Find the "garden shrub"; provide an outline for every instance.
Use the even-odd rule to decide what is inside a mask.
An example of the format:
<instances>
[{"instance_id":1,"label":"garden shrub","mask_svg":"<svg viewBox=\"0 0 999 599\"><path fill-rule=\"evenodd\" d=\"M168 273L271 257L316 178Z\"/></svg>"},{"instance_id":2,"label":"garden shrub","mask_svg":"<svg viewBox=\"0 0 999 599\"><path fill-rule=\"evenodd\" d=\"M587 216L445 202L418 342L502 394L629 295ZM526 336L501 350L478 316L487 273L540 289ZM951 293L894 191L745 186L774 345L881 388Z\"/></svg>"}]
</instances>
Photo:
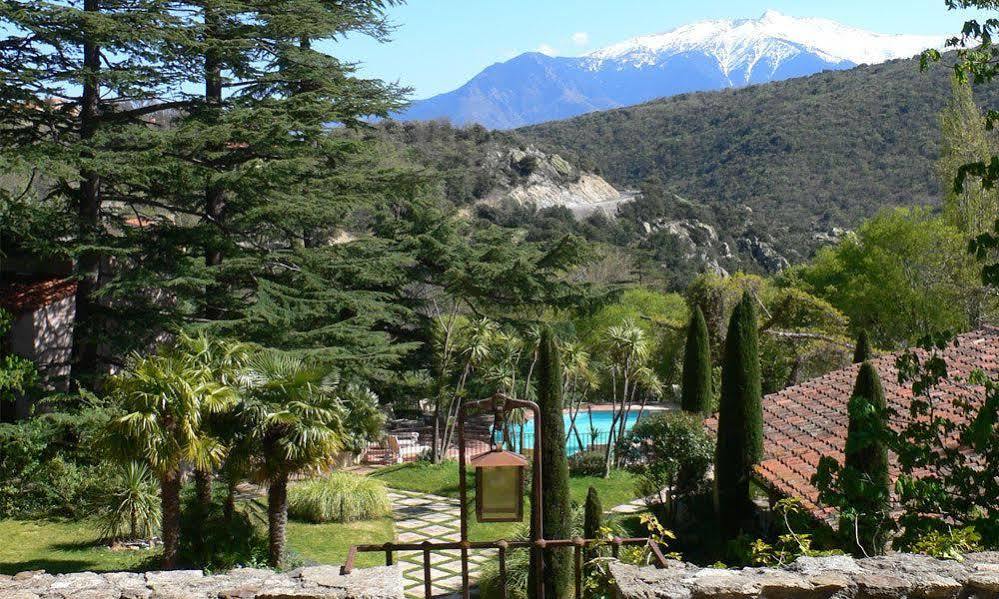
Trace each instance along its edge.
<instances>
[{"instance_id":1,"label":"garden shrub","mask_svg":"<svg viewBox=\"0 0 999 599\"><path fill-rule=\"evenodd\" d=\"M385 484L377 479L343 472L336 472L325 477L295 484L290 487L288 501L289 515L293 518L315 523L334 522L347 522L380 518L390 513L391 505Z\"/></svg>"},{"instance_id":2,"label":"garden shrub","mask_svg":"<svg viewBox=\"0 0 999 599\"><path fill-rule=\"evenodd\" d=\"M965 554L983 550L982 537L973 527L964 527L942 531L930 531L915 541L909 549L914 552L942 559L962 560Z\"/></svg>"},{"instance_id":3,"label":"garden shrub","mask_svg":"<svg viewBox=\"0 0 999 599\"><path fill-rule=\"evenodd\" d=\"M568 465L570 474L576 476L603 476L605 467L605 457L603 452L599 451L580 451L568 457Z\"/></svg>"},{"instance_id":4,"label":"garden shrub","mask_svg":"<svg viewBox=\"0 0 999 599\"><path fill-rule=\"evenodd\" d=\"M114 467L102 459L96 433L105 413L98 409L85 409L71 412L42 414L31 419L10 424L0 424L0 518L22 518L52 516L75 518L92 515L109 488L114 475Z\"/></svg>"},{"instance_id":5,"label":"garden shrub","mask_svg":"<svg viewBox=\"0 0 999 599\"><path fill-rule=\"evenodd\" d=\"M658 504L653 507L664 521L673 525L676 501L704 491L706 487L706 475L714 456L714 443L704 428L700 416L682 412L665 412L639 421L619 443L618 452L629 469L639 475L638 491L644 496L652 496L658 498Z\"/></svg>"},{"instance_id":6,"label":"garden shrub","mask_svg":"<svg viewBox=\"0 0 999 599\"><path fill-rule=\"evenodd\" d=\"M262 504L254 501L248 502L227 516L223 507L224 493L215 493L211 504L205 506L198 501L192 488L185 488L183 496L179 552L179 563L185 566L213 571L225 571L239 567L268 567L268 542L265 534L266 518Z\"/></svg>"}]
</instances>

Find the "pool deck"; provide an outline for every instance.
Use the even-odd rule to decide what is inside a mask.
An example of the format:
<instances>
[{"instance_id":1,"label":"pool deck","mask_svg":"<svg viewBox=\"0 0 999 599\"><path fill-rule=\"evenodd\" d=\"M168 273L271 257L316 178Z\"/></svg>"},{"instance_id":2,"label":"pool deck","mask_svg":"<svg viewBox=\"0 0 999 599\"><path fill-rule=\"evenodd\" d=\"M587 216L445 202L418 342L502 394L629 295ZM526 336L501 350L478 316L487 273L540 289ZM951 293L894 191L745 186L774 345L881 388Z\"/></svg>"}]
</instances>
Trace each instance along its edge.
<instances>
[{"instance_id":1,"label":"pool deck","mask_svg":"<svg viewBox=\"0 0 999 599\"><path fill-rule=\"evenodd\" d=\"M636 415L641 408L643 412L661 412L678 410L679 406L659 404L647 405L642 409L640 404L631 404L631 412ZM612 412L620 407L616 405L608 403L603 403L599 404L586 404L579 409L579 416L585 415L588 410L594 412ZM527 413L526 415L528 420L533 419L533 414ZM567 408L562 411L566 414L571 413L571 409Z\"/></svg>"}]
</instances>

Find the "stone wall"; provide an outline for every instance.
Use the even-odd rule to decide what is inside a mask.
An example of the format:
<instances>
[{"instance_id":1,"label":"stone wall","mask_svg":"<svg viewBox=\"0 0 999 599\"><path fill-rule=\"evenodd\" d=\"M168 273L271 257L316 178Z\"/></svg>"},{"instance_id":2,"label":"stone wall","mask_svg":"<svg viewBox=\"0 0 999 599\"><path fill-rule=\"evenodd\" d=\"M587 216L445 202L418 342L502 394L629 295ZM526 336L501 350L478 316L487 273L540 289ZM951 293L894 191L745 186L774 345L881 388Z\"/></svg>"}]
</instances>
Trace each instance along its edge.
<instances>
[{"instance_id":1,"label":"stone wall","mask_svg":"<svg viewBox=\"0 0 999 599\"><path fill-rule=\"evenodd\" d=\"M668 568L640 567L616 563L610 566L622 599L851 599L896 599L907 598L930 599L972 598L977 599L996 599L999 595L999 552L969 554L963 561L940 560L924 556L897 554L884 557L856 559L845 556L818 558L801 558L784 568L746 568L741 570L704 568L679 562L671 562Z\"/></svg>"},{"instance_id":2,"label":"stone wall","mask_svg":"<svg viewBox=\"0 0 999 599\"><path fill-rule=\"evenodd\" d=\"M404 599L401 572L397 566L358 569L347 575L340 575L339 567L329 566L304 567L283 574L268 570L245 568L218 575L204 575L200 570L138 573L117 573L97 574L90 572L59 575L53 575L38 571L21 573L14 576L0 576L0 599Z\"/></svg>"}]
</instances>

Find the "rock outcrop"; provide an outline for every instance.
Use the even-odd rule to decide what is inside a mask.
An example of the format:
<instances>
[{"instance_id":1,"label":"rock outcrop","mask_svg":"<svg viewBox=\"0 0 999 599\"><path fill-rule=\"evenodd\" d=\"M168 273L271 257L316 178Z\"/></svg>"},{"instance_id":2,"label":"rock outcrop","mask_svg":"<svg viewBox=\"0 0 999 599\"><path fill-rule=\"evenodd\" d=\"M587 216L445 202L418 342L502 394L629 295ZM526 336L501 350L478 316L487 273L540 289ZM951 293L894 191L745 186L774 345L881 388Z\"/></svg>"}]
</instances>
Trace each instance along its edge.
<instances>
[{"instance_id":1,"label":"rock outcrop","mask_svg":"<svg viewBox=\"0 0 999 599\"><path fill-rule=\"evenodd\" d=\"M404 599L401 570L396 566L359 569L342 576L338 566L316 566L301 568L284 573L252 568L236 569L225 574L205 575L201 570L186 570L139 573L120 572L100 574L89 572L54 575L39 571L23 572L14 576L0 576L0 599L310 599Z\"/></svg>"},{"instance_id":2,"label":"rock outcrop","mask_svg":"<svg viewBox=\"0 0 999 599\"><path fill-rule=\"evenodd\" d=\"M666 568L640 567L617 563L611 564L611 572L622 599L764 599L768 598L821 599L909 599L953 599L962 598L993 599L999 595L999 552L968 554L963 561L943 560L921 555L897 554L882 557L855 559L848 556L800 558L785 568L746 568L737 570L700 567L672 560Z\"/></svg>"},{"instance_id":3,"label":"rock outcrop","mask_svg":"<svg viewBox=\"0 0 999 599\"><path fill-rule=\"evenodd\" d=\"M488 204L499 204L505 201L512 201L522 205L532 204L539 209L562 206L571 210L578 216L584 216L601 209L613 216L618 204L634 199L634 193L620 192L598 175L580 170L557 154L547 154L533 147L523 149L513 148L503 151L495 151L487 159L487 169L499 175L499 183L482 201Z\"/></svg>"}]
</instances>

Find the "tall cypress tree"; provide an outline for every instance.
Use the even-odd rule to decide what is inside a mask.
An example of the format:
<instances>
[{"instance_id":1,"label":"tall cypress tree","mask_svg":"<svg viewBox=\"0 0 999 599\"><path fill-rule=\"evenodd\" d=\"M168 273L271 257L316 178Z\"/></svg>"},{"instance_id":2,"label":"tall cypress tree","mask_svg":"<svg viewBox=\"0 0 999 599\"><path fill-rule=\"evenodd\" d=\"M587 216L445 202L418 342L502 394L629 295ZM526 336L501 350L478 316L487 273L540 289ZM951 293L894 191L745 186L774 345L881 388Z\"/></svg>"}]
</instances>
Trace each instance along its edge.
<instances>
[{"instance_id":1,"label":"tall cypress tree","mask_svg":"<svg viewBox=\"0 0 999 599\"><path fill-rule=\"evenodd\" d=\"M866 329L862 329L859 334L857 340L853 357L853 363L861 363L871 359L873 356L868 334Z\"/></svg>"},{"instance_id":2,"label":"tall cypress tree","mask_svg":"<svg viewBox=\"0 0 999 599\"><path fill-rule=\"evenodd\" d=\"M754 466L761 460L763 449L761 387L756 308L752 297L747 291L732 313L725 342L722 370L721 395L718 418L718 434L715 463L716 505L721 531L725 538L733 538L739 534L743 522L752 515L753 508L750 496L750 486Z\"/></svg>"},{"instance_id":3,"label":"tall cypress tree","mask_svg":"<svg viewBox=\"0 0 999 599\"><path fill-rule=\"evenodd\" d=\"M840 532L843 546L855 554L883 555L890 533L890 480L887 442L887 406L879 375L871 363L865 360L860 366L854 390L848 406L849 420L844 465L840 475L840 486L845 500L841 507Z\"/></svg>"},{"instance_id":4,"label":"tall cypress tree","mask_svg":"<svg viewBox=\"0 0 999 599\"><path fill-rule=\"evenodd\" d=\"M684 411L694 413L707 414L711 412L712 394L712 376L711 357L707 326L703 313L699 306L695 305L688 328L683 365L681 396L681 406Z\"/></svg>"},{"instance_id":5,"label":"tall cypress tree","mask_svg":"<svg viewBox=\"0 0 999 599\"><path fill-rule=\"evenodd\" d=\"M542 434L542 481L544 492L543 506L532 506L532 509L542 509L543 519L543 536L547 539L565 539L571 536L571 520L568 465L566 456L562 398L563 383L560 356L551 328L545 325L539 343L538 372L538 400L542 421L536 428L536 434ZM545 599L564 599L570 596L572 565L570 552L564 548L544 550L544 579ZM532 553L529 586L529 594L533 597L536 588L535 565L536 554Z\"/></svg>"},{"instance_id":6,"label":"tall cypress tree","mask_svg":"<svg viewBox=\"0 0 999 599\"><path fill-rule=\"evenodd\" d=\"M594 539L598 538L603 522L603 510L601 501L597 490L590 485L584 505L584 529L583 536L587 539ZM586 551L586 559L589 560L594 558L597 554L595 548L588 548Z\"/></svg>"}]
</instances>

